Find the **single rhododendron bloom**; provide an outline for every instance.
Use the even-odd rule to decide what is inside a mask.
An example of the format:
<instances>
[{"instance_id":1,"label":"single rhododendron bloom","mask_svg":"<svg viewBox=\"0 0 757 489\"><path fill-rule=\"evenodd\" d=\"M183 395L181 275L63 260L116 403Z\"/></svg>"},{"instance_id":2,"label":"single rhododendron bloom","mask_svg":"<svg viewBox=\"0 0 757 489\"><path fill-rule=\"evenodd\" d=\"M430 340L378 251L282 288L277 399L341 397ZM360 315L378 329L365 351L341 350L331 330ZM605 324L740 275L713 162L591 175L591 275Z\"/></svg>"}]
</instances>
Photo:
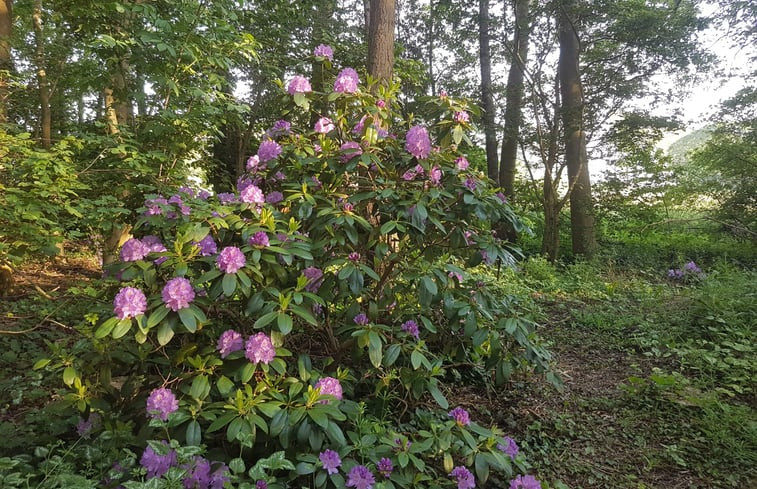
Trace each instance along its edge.
<instances>
[{"instance_id":1,"label":"single rhododendron bloom","mask_svg":"<svg viewBox=\"0 0 757 489\"><path fill-rule=\"evenodd\" d=\"M319 454L319 458L322 464L324 469L330 474L334 474L338 473L338 469L341 465L341 460L338 453L329 449L327 449Z\"/></svg>"},{"instance_id":2,"label":"single rhododendron bloom","mask_svg":"<svg viewBox=\"0 0 757 489\"><path fill-rule=\"evenodd\" d=\"M246 264L246 259L244 253L239 248L232 246L228 246L223 249L216 258L216 262L219 269L225 273L230 274L234 274Z\"/></svg>"},{"instance_id":3,"label":"single rhododendron bloom","mask_svg":"<svg viewBox=\"0 0 757 489\"><path fill-rule=\"evenodd\" d=\"M261 189L254 184L250 184L241 191L240 196L242 202L248 203L252 203L260 205L265 202L265 196Z\"/></svg>"},{"instance_id":4,"label":"single rhododendron bloom","mask_svg":"<svg viewBox=\"0 0 757 489\"><path fill-rule=\"evenodd\" d=\"M330 45L321 44L315 48L313 54L317 57L322 57L332 62L333 56L333 50Z\"/></svg>"},{"instance_id":5,"label":"single rhododendron bloom","mask_svg":"<svg viewBox=\"0 0 757 489\"><path fill-rule=\"evenodd\" d=\"M125 262L142 260L150 251L148 247L138 239L134 238L131 238L124 243L120 252L120 259Z\"/></svg>"},{"instance_id":6,"label":"single rhododendron bloom","mask_svg":"<svg viewBox=\"0 0 757 489\"><path fill-rule=\"evenodd\" d=\"M419 327L417 323L413 320L409 320L401 325L401 329L410 335L417 339L419 338Z\"/></svg>"},{"instance_id":7,"label":"single rhododendron bloom","mask_svg":"<svg viewBox=\"0 0 757 489\"><path fill-rule=\"evenodd\" d=\"M315 293L318 291L322 282L323 275L323 271L316 267L306 267L302 272L304 276L308 279L308 283L305 285L304 290L308 292Z\"/></svg>"},{"instance_id":8,"label":"single rhododendron bloom","mask_svg":"<svg viewBox=\"0 0 757 489\"><path fill-rule=\"evenodd\" d=\"M380 474L385 478L389 479L393 470L393 465L392 461L388 458L384 457L385 458L381 458L377 464L377 469Z\"/></svg>"},{"instance_id":9,"label":"single rhododendron bloom","mask_svg":"<svg viewBox=\"0 0 757 489\"><path fill-rule=\"evenodd\" d=\"M335 130L335 126L332 120L326 117L320 117L316 122L314 126L314 131L322 134L326 134L331 131Z\"/></svg>"},{"instance_id":10,"label":"single rhododendron bloom","mask_svg":"<svg viewBox=\"0 0 757 489\"><path fill-rule=\"evenodd\" d=\"M349 471L346 487L353 487L357 489L372 489L373 485L375 482L375 477L367 467L363 465L357 465Z\"/></svg>"},{"instance_id":11,"label":"single rhododendron bloom","mask_svg":"<svg viewBox=\"0 0 757 489\"><path fill-rule=\"evenodd\" d=\"M309 80L302 76L296 75L290 82L287 90L289 94L293 95L296 93L302 93L311 92L312 90Z\"/></svg>"},{"instance_id":12,"label":"single rhododendron bloom","mask_svg":"<svg viewBox=\"0 0 757 489\"><path fill-rule=\"evenodd\" d=\"M355 93L357 90L359 82L359 77L356 71L351 68L344 68L338 75L334 83L334 92L351 93Z\"/></svg>"},{"instance_id":13,"label":"single rhododendron bloom","mask_svg":"<svg viewBox=\"0 0 757 489\"><path fill-rule=\"evenodd\" d=\"M226 330L219 338L217 348L221 355L221 358L225 358L230 354L236 351L241 351L244 347L244 341L241 334L234 330Z\"/></svg>"},{"instance_id":14,"label":"single rhododendron bloom","mask_svg":"<svg viewBox=\"0 0 757 489\"><path fill-rule=\"evenodd\" d=\"M524 476L518 475L515 479L511 480L509 488L512 489L541 489L540 482L531 475L526 475Z\"/></svg>"},{"instance_id":15,"label":"single rhododendron bloom","mask_svg":"<svg viewBox=\"0 0 757 489\"><path fill-rule=\"evenodd\" d=\"M457 424L461 426L467 426L471 423L470 419L469 414L466 410L461 407L456 407L447 414L454 419Z\"/></svg>"},{"instance_id":16,"label":"single rhododendron bloom","mask_svg":"<svg viewBox=\"0 0 757 489\"><path fill-rule=\"evenodd\" d=\"M431 149L431 142L427 130L421 126L414 126L407 133L406 138L405 149L414 156L419 159L424 159L428 157Z\"/></svg>"},{"instance_id":17,"label":"single rhododendron bloom","mask_svg":"<svg viewBox=\"0 0 757 489\"><path fill-rule=\"evenodd\" d=\"M281 154L282 150L281 146L277 142L270 139L265 139L267 140L262 141L258 149L257 155L261 163L265 163L276 158Z\"/></svg>"},{"instance_id":18,"label":"single rhododendron bloom","mask_svg":"<svg viewBox=\"0 0 757 489\"><path fill-rule=\"evenodd\" d=\"M166 306L175 312L181 309L188 307L195 297L195 293L189 280L182 277L176 277L167 282L162 291L162 299Z\"/></svg>"},{"instance_id":19,"label":"single rhododendron bloom","mask_svg":"<svg viewBox=\"0 0 757 489\"><path fill-rule=\"evenodd\" d=\"M451 471L449 475L457 479L457 489L475 489L475 479L473 474L466 468L462 466L457 466Z\"/></svg>"},{"instance_id":20,"label":"single rhododendron bloom","mask_svg":"<svg viewBox=\"0 0 757 489\"><path fill-rule=\"evenodd\" d=\"M175 450L171 449L164 455L159 455L148 445L145 449L139 463L147 470L147 479L163 476L169 469L177 464L177 455ZM167 442L162 442L167 446Z\"/></svg>"},{"instance_id":21,"label":"single rhododendron bloom","mask_svg":"<svg viewBox=\"0 0 757 489\"><path fill-rule=\"evenodd\" d=\"M251 336L248 340L245 347L246 351L245 355L248 360L253 363L261 363L268 364L275 358L275 349L269 336L262 332L260 332L255 335Z\"/></svg>"},{"instance_id":22,"label":"single rhododendron bloom","mask_svg":"<svg viewBox=\"0 0 757 489\"><path fill-rule=\"evenodd\" d=\"M217 245L212 236L208 235L198 242L194 244L199 247L201 257L202 256L210 256L217 253Z\"/></svg>"},{"instance_id":23,"label":"single rhododendron bloom","mask_svg":"<svg viewBox=\"0 0 757 489\"><path fill-rule=\"evenodd\" d=\"M315 389L320 389L320 395L329 395L333 396L338 399L341 400L343 396L343 391L340 383L338 379L331 377L324 377L319 380L315 385ZM330 401L325 400L321 402L326 404Z\"/></svg>"},{"instance_id":24,"label":"single rhododendron bloom","mask_svg":"<svg viewBox=\"0 0 757 489\"><path fill-rule=\"evenodd\" d=\"M456 166L461 171L465 170L469 167L469 163L467 159L463 156L460 156L455 160Z\"/></svg>"},{"instance_id":25,"label":"single rhododendron bloom","mask_svg":"<svg viewBox=\"0 0 757 489\"><path fill-rule=\"evenodd\" d=\"M348 162L354 157L362 155L362 149L359 143L355 142L347 142L341 145L340 149L343 153L340 160L344 163Z\"/></svg>"},{"instance_id":26,"label":"single rhododendron bloom","mask_svg":"<svg viewBox=\"0 0 757 489\"><path fill-rule=\"evenodd\" d=\"M159 419L165 421L168 419L169 414L177 411L179 406L178 401L172 391L166 388L159 388L154 390L153 390L147 400L146 407L148 415L154 419Z\"/></svg>"},{"instance_id":27,"label":"single rhododendron bloom","mask_svg":"<svg viewBox=\"0 0 757 489\"><path fill-rule=\"evenodd\" d=\"M268 236L266 232L262 231L258 231L252 235L249 239L249 243L253 246L266 247L270 245L270 241Z\"/></svg>"},{"instance_id":28,"label":"single rhododendron bloom","mask_svg":"<svg viewBox=\"0 0 757 489\"><path fill-rule=\"evenodd\" d=\"M509 456L514 460L519 452L519 447L513 439L509 437L504 437L505 444L497 444L497 448Z\"/></svg>"},{"instance_id":29,"label":"single rhododendron bloom","mask_svg":"<svg viewBox=\"0 0 757 489\"><path fill-rule=\"evenodd\" d=\"M120 320L129 319L144 313L147 307L147 300L145 294L139 289L131 287L123 287L118 293L114 299L114 313Z\"/></svg>"},{"instance_id":30,"label":"single rhododendron bloom","mask_svg":"<svg viewBox=\"0 0 757 489\"><path fill-rule=\"evenodd\" d=\"M468 113L464 111L460 111L455 113L453 117L453 118L456 123L460 124L469 122L470 118Z\"/></svg>"}]
</instances>

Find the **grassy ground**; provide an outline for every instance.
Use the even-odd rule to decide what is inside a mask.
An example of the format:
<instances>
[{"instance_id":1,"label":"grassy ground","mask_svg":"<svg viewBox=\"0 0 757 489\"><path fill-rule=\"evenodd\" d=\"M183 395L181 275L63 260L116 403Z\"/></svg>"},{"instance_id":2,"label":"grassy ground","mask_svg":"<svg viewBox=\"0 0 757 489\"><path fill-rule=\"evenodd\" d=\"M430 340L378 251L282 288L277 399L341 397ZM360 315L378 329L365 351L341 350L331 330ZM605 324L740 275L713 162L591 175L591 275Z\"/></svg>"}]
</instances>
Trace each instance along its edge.
<instances>
[{"instance_id":1,"label":"grassy ground","mask_svg":"<svg viewBox=\"0 0 757 489\"><path fill-rule=\"evenodd\" d=\"M552 488L681 488L754 487L757 482L757 418L755 388L757 298L755 291L757 273L713 259L703 266L705 276L690 276L681 282L666 279L666 266L619 266L617 261L607 259L555 268L541 259L530 259L519 272L509 271L499 278L503 292L518 297L519 308L542 324L540 333L549 343L565 388L558 392L540 377L516 378L501 392L469 385L449 394L477 413L477 419L495 421L517 440L540 478ZM98 271L91 259L71 259L23 268L15 295L0 301L0 436L4 440L0 456L13 456L62 439L75 439L72 428L77 420L67 411L58 409L60 378L31 368L36 360L61 345L74 352L78 338L76 327L94 321L92 303L108 310L110 306L97 286Z\"/></svg>"},{"instance_id":2,"label":"grassy ground","mask_svg":"<svg viewBox=\"0 0 757 489\"><path fill-rule=\"evenodd\" d=\"M753 487L757 480L757 415L754 390L757 299L754 288L757 274L721 263L706 270L707 276L679 282L665 280L665 271L619 270L610 263L578 264L557 271L541 260L525 264L525 279L519 284L529 286L544 325L541 334L551 343L557 368L566 386L562 393L536 379L524 379L498 397L498 406L491 407L495 420L512 428L543 480L559 481L555 487L586 488L680 488Z\"/></svg>"}]
</instances>

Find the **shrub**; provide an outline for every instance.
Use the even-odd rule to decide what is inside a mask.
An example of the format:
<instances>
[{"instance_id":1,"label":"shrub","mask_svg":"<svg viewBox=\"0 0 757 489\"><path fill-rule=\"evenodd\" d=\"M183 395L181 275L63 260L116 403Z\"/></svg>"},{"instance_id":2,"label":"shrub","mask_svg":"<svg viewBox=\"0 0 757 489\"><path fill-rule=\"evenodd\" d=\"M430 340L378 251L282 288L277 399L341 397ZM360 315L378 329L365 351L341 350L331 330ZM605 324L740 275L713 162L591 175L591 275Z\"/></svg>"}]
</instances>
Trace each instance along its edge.
<instances>
[{"instance_id":1,"label":"shrub","mask_svg":"<svg viewBox=\"0 0 757 489\"><path fill-rule=\"evenodd\" d=\"M173 446L206 447L210 459L228 463L230 480L242 487L371 487L371 480L386 481L382 487L470 487L471 479L504 481L525 468L522 459L508 456L500 447L508 446L501 430L471 421L460 406L451 410L444 381L447 365L466 365L489 372L490 381L501 386L515 369L530 368L546 371L548 355L540 346L531 322L518 318L495 289L471 278L465 267L514 264L513 250L491 230L490 222L516 221L515 214L481 173L469 168L461 151L469 121L458 116L467 106L444 96L429 100L428 120L404 120L397 112L396 87L371 86L348 91L339 83L328 95L300 90L288 95L288 118L266 133L234 193L211 194L184 187L170 197L149 194L134 232L137 237L123 245L122 260L110 272L119 280L113 315L91 331L92 349L69 363L55 361L71 391L65 398L84 412L99 412L107 420L139 424L138 440L161 438ZM153 456L164 445L152 441ZM183 478L193 470L184 464Z\"/></svg>"}]
</instances>

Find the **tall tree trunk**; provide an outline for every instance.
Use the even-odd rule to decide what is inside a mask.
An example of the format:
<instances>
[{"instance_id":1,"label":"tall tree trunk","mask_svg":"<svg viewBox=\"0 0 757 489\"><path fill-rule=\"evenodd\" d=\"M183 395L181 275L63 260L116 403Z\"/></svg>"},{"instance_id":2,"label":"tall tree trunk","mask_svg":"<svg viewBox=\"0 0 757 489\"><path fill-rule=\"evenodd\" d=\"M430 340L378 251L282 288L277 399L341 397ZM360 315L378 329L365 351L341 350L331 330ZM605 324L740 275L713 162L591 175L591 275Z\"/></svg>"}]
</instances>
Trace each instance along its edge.
<instances>
[{"instance_id":1,"label":"tall tree trunk","mask_svg":"<svg viewBox=\"0 0 757 489\"><path fill-rule=\"evenodd\" d=\"M505 195L511 202L514 198L514 183L516 171L516 163L524 90L524 77L527 61L530 32L529 17L529 6L530 0L515 0L514 10L515 16L515 28L513 38L512 57L506 89L506 106L504 120L504 130L499 175L499 184L504 190Z\"/></svg>"},{"instance_id":2,"label":"tall tree trunk","mask_svg":"<svg viewBox=\"0 0 757 489\"><path fill-rule=\"evenodd\" d=\"M51 144L51 116L49 86L45 66L46 64L44 46L45 42L43 33L42 16L42 4L41 0L35 0L32 13L35 42L35 62L36 66L40 108L40 126L41 136L40 140L43 148L49 149Z\"/></svg>"},{"instance_id":3,"label":"tall tree trunk","mask_svg":"<svg viewBox=\"0 0 757 489\"><path fill-rule=\"evenodd\" d=\"M427 60L428 72L430 83L431 96L437 95L437 90L434 69L434 21L435 1L431 0L429 6L429 12L426 36L427 34Z\"/></svg>"},{"instance_id":4,"label":"tall tree trunk","mask_svg":"<svg viewBox=\"0 0 757 489\"><path fill-rule=\"evenodd\" d=\"M367 67L368 74L378 80L380 84L386 85L391 82L393 69L394 55L394 34L396 7L396 0L371 0Z\"/></svg>"},{"instance_id":5,"label":"tall tree trunk","mask_svg":"<svg viewBox=\"0 0 757 489\"><path fill-rule=\"evenodd\" d=\"M572 248L574 253L589 256L596 250L593 207L586 149L586 137L583 125L584 102L582 85L579 72L579 55L580 47L575 22L576 0L562 0L558 14L560 51L558 65L562 106L561 112L564 132L566 165L568 169L570 202Z\"/></svg>"},{"instance_id":6,"label":"tall tree trunk","mask_svg":"<svg viewBox=\"0 0 757 489\"><path fill-rule=\"evenodd\" d=\"M0 0L0 124L4 123L7 119L6 100L8 96L8 84L6 74L11 71L11 59L10 40L12 33L12 0Z\"/></svg>"},{"instance_id":7,"label":"tall tree trunk","mask_svg":"<svg viewBox=\"0 0 757 489\"><path fill-rule=\"evenodd\" d=\"M487 175L497 183L499 179L497 147L494 107L491 76L491 62L489 42L489 0L479 0L479 51L481 75L481 96L482 116L486 145L487 169Z\"/></svg>"}]
</instances>

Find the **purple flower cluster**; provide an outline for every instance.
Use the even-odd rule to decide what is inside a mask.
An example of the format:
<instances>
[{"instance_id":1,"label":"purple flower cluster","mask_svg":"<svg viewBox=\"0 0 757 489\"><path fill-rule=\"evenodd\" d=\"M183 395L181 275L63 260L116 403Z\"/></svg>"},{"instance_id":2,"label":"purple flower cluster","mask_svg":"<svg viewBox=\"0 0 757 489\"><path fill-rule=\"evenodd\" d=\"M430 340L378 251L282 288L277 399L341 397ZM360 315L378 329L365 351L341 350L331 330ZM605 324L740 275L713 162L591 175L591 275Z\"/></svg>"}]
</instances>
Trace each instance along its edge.
<instances>
[{"instance_id":1,"label":"purple flower cluster","mask_svg":"<svg viewBox=\"0 0 757 489\"><path fill-rule=\"evenodd\" d=\"M341 465L341 461L340 457L338 453L332 450L327 449L319 454L319 458L324 468L328 474L334 474L338 473L338 469Z\"/></svg>"},{"instance_id":2,"label":"purple flower cluster","mask_svg":"<svg viewBox=\"0 0 757 489\"><path fill-rule=\"evenodd\" d=\"M323 271L316 267L306 267L302 272L304 276L308 279L308 283L305 285L304 290L308 292L315 293L318 291L323 280Z\"/></svg>"},{"instance_id":3,"label":"purple flower cluster","mask_svg":"<svg viewBox=\"0 0 757 489\"><path fill-rule=\"evenodd\" d=\"M216 264L220 270L227 274L233 274L246 265L246 259L244 253L239 248L232 246L226 246L219 254L216 259Z\"/></svg>"},{"instance_id":4,"label":"purple flower cluster","mask_svg":"<svg viewBox=\"0 0 757 489\"><path fill-rule=\"evenodd\" d=\"M129 319L144 313L147 307L147 300L145 294L139 289L131 287L123 287L115 297L113 303L115 316L122 320Z\"/></svg>"},{"instance_id":5,"label":"purple flower cluster","mask_svg":"<svg viewBox=\"0 0 757 489\"><path fill-rule=\"evenodd\" d=\"M519 447L513 439L509 437L504 437L504 444L497 444L497 448L509 456L514 460L519 452Z\"/></svg>"},{"instance_id":6,"label":"purple flower cluster","mask_svg":"<svg viewBox=\"0 0 757 489\"><path fill-rule=\"evenodd\" d=\"M340 383L338 379L331 377L324 377L317 382L314 387L315 389L319 389L321 395L329 395L334 397L339 400L341 400L343 396L343 391ZM325 400L321 403L326 404L330 401Z\"/></svg>"},{"instance_id":7,"label":"purple flower cluster","mask_svg":"<svg viewBox=\"0 0 757 489\"><path fill-rule=\"evenodd\" d=\"M448 413L449 417L453 418L456 423L460 426L468 426L471 422L469 414L464 408L460 407L456 407Z\"/></svg>"},{"instance_id":8,"label":"purple flower cluster","mask_svg":"<svg viewBox=\"0 0 757 489\"><path fill-rule=\"evenodd\" d=\"M334 83L334 91L338 92L351 94L356 92L359 84L359 77L356 71L351 68L346 68L341 70Z\"/></svg>"},{"instance_id":9,"label":"purple flower cluster","mask_svg":"<svg viewBox=\"0 0 757 489\"><path fill-rule=\"evenodd\" d=\"M85 439L89 439L92 431L100 426L101 422L101 418L99 414L95 412L91 412L87 420L80 418L77 424L76 428L77 434L81 437Z\"/></svg>"},{"instance_id":10,"label":"purple flower cluster","mask_svg":"<svg viewBox=\"0 0 757 489\"><path fill-rule=\"evenodd\" d=\"M341 155L341 159L342 163L347 163L353 158L359 156L363 153L362 149L359 143L350 141L345 143L341 145L340 150L343 154Z\"/></svg>"},{"instance_id":11,"label":"purple flower cluster","mask_svg":"<svg viewBox=\"0 0 757 489\"><path fill-rule=\"evenodd\" d=\"M361 260L361 256L360 253L356 252L350 252L348 256L348 260L349 260L356 263L360 261Z\"/></svg>"},{"instance_id":12,"label":"purple flower cluster","mask_svg":"<svg viewBox=\"0 0 757 489\"><path fill-rule=\"evenodd\" d=\"M144 213L145 216L162 215L163 213L163 206L168 206L168 200L161 196L159 196L153 199L145 199L145 205L146 209Z\"/></svg>"},{"instance_id":13,"label":"purple flower cluster","mask_svg":"<svg viewBox=\"0 0 757 489\"><path fill-rule=\"evenodd\" d=\"M419 340L419 327L415 320L408 320L401 325L401 329L410 335Z\"/></svg>"},{"instance_id":14,"label":"purple flower cluster","mask_svg":"<svg viewBox=\"0 0 757 489\"><path fill-rule=\"evenodd\" d=\"M459 156L455 161L456 166L458 170L463 171L469 168L469 161L463 156Z\"/></svg>"},{"instance_id":15,"label":"purple flower cluster","mask_svg":"<svg viewBox=\"0 0 757 489\"><path fill-rule=\"evenodd\" d=\"M424 159L428 157L431 149L431 142L427 131L423 126L416 125L409 130L406 136L405 150L414 156L419 159Z\"/></svg>"},{"instance_id":16,"label":"purple flower cluster","mask_svg":"<svg viewBox=\"0 0 757 489\"><path fill-rule=\"evenodd\" d=\"M457 466L449 473L450 477L456 478L457 486L458 489L475 489L475 477L466 467L462 466Z\"/></svg>"},{"instance_id":17,"label":"purple flower cluster","mask_svg":"<svg viewBox=\"0 0 757 489\"><path fill-rule=\"evenodd\" d=\"M187 307L195 299L195 293L189 280L183 277L175 277L166 283L162 290L161 295L163 301L168 308L175 312Z\"/></svg>"},{"instance_id":18,"label":"purple flower cluster","mask_svg":"<svg viewBox=\"0 0 757 489\"><path fill-rule=\"evenodd\" d=\"M471 177L467 177L464 183L463 184L465 187L471 191L473 191L477 188L477 184L475 179Z\"/></svg>"},{"instance_id":19,"label":"purple flower cluster","mask_svg":"<svg viewBox=\"0 0 757 489\"><path fill-rule=\"evenodd\" d=\"M277 142L270 139L265 139L267 140L262 141L258 149L257 155L261 163L266 163L277 158L281 154L282 150L281 146Z\"/></svg>"},{"instance_id":20,"label":"purple flower cluster","mask_svg":"<svg viewBox=\"0 0 757 489\"><path fill-rule=\"evenodd\" d=\"M254 184L250 184L243 189L240 194L241 200L246 203L251 203L261 205L265 202L265 196L261 189Z\"/></svg>"},{"instance_id":21,"label":"purple flower cluster","mask_svg":"<svg viewBox=\"0 0 757 489\"><path fill-rule=\"evenodd\" d=\"M320 44L314 50L313 55L317 57L322 57L332 62L333 56L333 50L330 45Z\"/></svg>"},{"instance_id":22,"label":"purple flower cluster","mask_svg":"<svg viewBox=\"0 0 757 489\"><path fill-rule=\"evenodd\" d=\"M269 364L274 358L276 353L271 338L263 332L260 332L255 335L250 336L245 345L245 355L248 360L253 363L258 363Z\"/></svg>"},{"instance_id":23,"label":"purple flower cluster","mask_svg":"<svg viewBox=\"0 0 757 489\"><path fill-rule=\"evenodd\" d=\"M673 269L669 269L667 272L667 277L676 280L684 280L687 276L696 275L702 279L705 275L701 269L694 261L688 261L680 270L679 268Z\"/></svg>"},{"instance_id":24,"label":"purple flower cluster","mask_svg":"<svg viewBox=\"0 0 757 489\"><path fill-rule=\"evenodd\" d=\"M509 489L541 489L540 482L531 475L526 475L524 476L518 475L515 479L511 480L510 483Z\"/></svg>"},{"instance_id":25,"label":"purple flower cluster","mask_svg":"<svg viewBox=\"0 0 757 489\"><path fill-rule=\"evenodd\" d=\"M252 235L249 239L249 244L253 246L262 247L269 247L270 243L269 237L265 231L258 231Z\"/></svg>"},{"instance_id":26,"label":"purple flower cluster","mask_svg":"<svg viewBox=\"0 0 757 489\"><path fill-rule=\"evenodd\" d=\"M182 467L188 472L183 481L184 489L223 489L225 482L229 482L230 480L228 467L223 463L216 471L211 472L211 462L204 458L199 456L195 456L190 463Z\"/></svg>"},{"instance_id":27,"label":"purple flower cluster","mask_svg":"<svg viewBox=\"0 0 757 489\"><path fill-rule=\"evenodd\" d=\"M346 487L353 487L356 489L371 489L375 483L375 478L371 471L365 465L357 465L352 468L348 474L348 478L346 483Z\"/></svg>"},{"instance_id":28,"label":"purple flower cluster","mask_svg":"<svg viewBox=\"0 0 757 489\"><path fill-rule=\"evenodd\" d=\"M265 136L266 138L271 139L277 138L289 135L291 132L291 123L285 120L278 120L271 128L266 131Z\"/></svg>"},{"instance_id":29,"label":"purple flower cluster","mask_svg":"<svg viewBox=\"0 0 757 489\"><path fill-rule=\"evenodd\" d=\"M198 242L193 243L199 248L201 256L210 256L217 253L217 245L212 236L210 234Z\"/></svg>"},{"instance_id":30,"label":"purple flower cluster","mask_svg":"<svg viewBox=\"0 0 757 489\"><path fill-rule=\"evenodd\" d=\"M370 322L367 316L363 313L360 313L354 317L353 320L355 324L360 325L366 325Z\"/></svg>"},{"instance_id":31,"label":"purple flower cluster","mask_svg":"<svg viewBox=\"0 0 757 489\"><path fill-rule=\"evenodd\" d=\"M437 186L440 185L443 174L442 170L439 166L435 165L430 171L430 174L429 179L432 184Z\"/></svg>"},{"instance_id":32,"label":"purple flower cluster","mask_svg":"<svg viewBox=\"0 0 757 489\"><path fill-rule=\"evenodd\" d=\"M459 111L454 113L453 119L455 123L462 124L467 123L470 121L470 117L468 113L464 111Z\"/></svg>"},{"instance_id":33,"label":"purple flower cluster","mask_svg":"<svg viewBox=\"0 0 757 489\"><path fill-rule=\"evenodd\" d=\"M220 203L225 204L229 204L237 202L237 197L235 194L226 192L227 193L221 193L217 194L217 197Z\"/></svg>"},{"instance_id":34,"label":"purple flower cluster","mask_svg":"<svg viewBox=\"0 0 757 489\"><path fill-rule=\"evenodd\" d=\"M284 196L282 192L278 191L273 191L268 194L265 199L266 202L273 205L273 204L277 204L283 201L284 200Z\"/></svg>"},{"instance_id":35,"label":"purple flower cluster","mask_svg":"<svg viewBox=\"0 0 757 489\"><path fill-rule=\"evenodd\" d=\"M159 419L165 421L168 419L169 414L177 411L179 406L178 401L172 391L166 388L159 388L154 390L153 390L147 399L146 408L148 415L154 419Z\"/></svg>"},{"instance_id":36,"label":"purple flower cluster","mask_svg":"<svg viewBox=\"0 0 757 489\"><path fill-rule=\"evenodd\" d=\"M418 177L422 177L425 172L424 168L419 164L413 168L406 171L402 176L403 180L407 181L411 181Z\"/></svg>"},{"instance_id":37,"label":"purple flower cluster","mask_svg":"<svg viewBox=\"0 0 757 489\"><path fill-rule=\"evenodd\" d=\"M142 260L149 252L149 249L139 239L133 238L129 238L123 245L120 251L120 260L126 262Z\"/></svg>"},{"instance_id":38,"label":"purple flower cluster","mask_svg":"<svg viewBox=\"0 0 757 489\"><path fill-rule=\"evenodd\" d=\"M164 455L160 455L153 450L151 446L148 445L145 449L139 463L147 470L147 478L161 477L173 466L177 465L177 455L175 450L171 449ZM162 444L167 445L165 441Z\"/></svg>"},{"instance_id":39,"label":"purple flower cluster","mask_svg":"<svg viewBox=\"0 0 757 489\"><path fill-rule=\"evenodd\" d=\"M241 334L234 330L226 330L219 338L217 348L221 355L221 358L225 358L232 353L244 349L244 341Z\"/></svg>"},{"instance_id":40,"label":"purple flower cluster","mask_svg":"<svg viewBox=\"0 0 757 489\"><path fill-rule=\"evenodd\" d=\"M379 473L386 479L390 478L394 467L392 461L388 458L384 457L379 460L376 467Z\"/></svg>"},{"instance_id":41,"label":"purple flower cluster","mask_svg":"<svg viewBox=\"0 0 757 489\"><path fill-rule=\"evenodd\" d=\"M332 120L326 117L320 117L316 122L314 126L314 131L318 133L325 134L335 129L335 126Z\"/></svg>"},{"instance_id":42,"label":"purple flower cluster","mask_svg":"<svg viewBox=\"0 0 757 489\"><path fill-rule=\"evenodd\" d=\"M296 74L290 82L288 86L287 90L290 95L293 95L297 93L302 93L311 92L312 90L309 80L302 76Z\"/></svg>"},{"instance_id":43,"label":"purple flower cluster","mask_svg":"<svg viewBox=\"0 0 757 489\"><path fill-rule=\"evenodd\" d=\"M142 243L147 249L147 253L158 253L165 252L168 250L166 248L158 237L153 235L149 235L142 238ZM154 260L155 265L159 265L168 259L164 256L163 256Z\"/></svg>"}]
</instances>

